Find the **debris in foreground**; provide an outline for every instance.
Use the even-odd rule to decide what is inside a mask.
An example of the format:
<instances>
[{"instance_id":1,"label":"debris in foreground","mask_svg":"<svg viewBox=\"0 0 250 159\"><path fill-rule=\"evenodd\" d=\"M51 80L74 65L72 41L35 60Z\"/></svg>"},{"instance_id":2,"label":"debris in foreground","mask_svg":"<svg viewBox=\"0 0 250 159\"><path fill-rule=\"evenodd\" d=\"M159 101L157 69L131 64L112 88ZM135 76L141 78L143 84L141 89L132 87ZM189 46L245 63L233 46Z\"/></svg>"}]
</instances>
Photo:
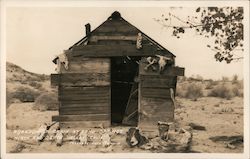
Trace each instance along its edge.
<instances>
[{"instance_id":1,"label":"debris in foreground","mask_svg":"<svg viewBox=\"0 0 250 159\"><path fill-rule=\"evenodd\" d=\"M60 132L60 127L58 127L56 131L56 145L58 146L62 146L63 140L63 134L61 130Z\"/></svg>"},{"instance_id":2,"label":"debris in foreground","mask_svg":"<svg viewBox=\"0 0 250 159\"><path fill-rule=\"evenodd\" d=\"M210 137L209 139L213 141L214 142L220 142L224 143L226 148L232 149L236 149L237 147L238 146L243 145L244 140L242 135L237 135L233 136L218 136Z\"/></svg>"},{"instance_id":3,"label":"debris in foreground","mask_svg":"<svg viewBox=\"0 0 250 159\"><path fill-rule=\"evenodd\" d=\"M19 153L24 149L27 147L23 144L22 143L18 143L13 150L10 151L10 153Z\"/></svg>"},{"instance_id":4,"label":"debris in foreground","mask_svg":"<svg viewBox=\"0 0 250 159\"><path fill-rule=\"evenodd\" d=\"M167 141L168 140L168 136L169 128L172 123L170 123L158 121L158 127L159 135L161 139Z\"/></svg>"},{"instance_id":5,"label":"debris in foreground","mask_svg":"<svg viewBox=\"0 0 250 159\"><path fill-rule=\"evenodd\" d=\"M195 123L189 123L189 125L192 129L197 130L206 131L206 128L203 126L199 125Z\"/></svg>"},{"instance_id":6,"label":"debris in foreground","mask_svg":"<svg viewBox=\"0 0 250 159\"><path fill-rule=\"evenodd\" d=\"M88 136L88 130L83 130L81 131L80 131L79 135L79 139L82 146L87 145L89 141Z\"/></svg>"},{"instance_id":7,"label":"debris in foreground","mask_svg":"<svg viewBox=\"0 0 250 159\"><path fill-rule=\"evenodd\" d=\"M110 146L111 145L111 141L110 134L108 133L103 133L101 137L102 143L103 146L106 147Z\"/></svg>"},{"instance_id":8,"label":"debris in foreground","mask_svg":"<svg viewBox=\"0 0 250 159\"><path fill-rule=\"evenodd\" d=\"M51 127L57 123L58 122L53 122L53 123L49 125L46 123L42 124L39 129L38 132L37 141L42 142L43 142L43 141L46 137L48 135L48 131Z\"/></svg>"},{"instance_id":9,"label":"debris in foreground","mask_svg":"<svg viewBox=\"0 0 250 159\"><path fill-rule=\"evenodd\" d=\"M175 129L171 130L170 125L174 123L169 123L158 121L158 126L159 136L157 136L153 138L147 139L147 135L145 136L141 135L139 129L137 128L130 128L127 133L126 140L127 144L131 147L138 147L145 150L149 150L153 152L189 152L189 151L191 147L192 137L192 133L182 128L177 131Z\"/></svg>"},{"instance_id":10,"label":"debris in foreground","mask_svg":"<svg viewBox=\"0 0 250 159\"><path fill-rule=\"evenodd\" d=\"M148 143L148 139L144 136L141 134L140 133L138 128L130 128L127 133L126 140L127 144L131 147L139 146L137 147L139 147L147 143Z\"/></svg>"}]
</instances>

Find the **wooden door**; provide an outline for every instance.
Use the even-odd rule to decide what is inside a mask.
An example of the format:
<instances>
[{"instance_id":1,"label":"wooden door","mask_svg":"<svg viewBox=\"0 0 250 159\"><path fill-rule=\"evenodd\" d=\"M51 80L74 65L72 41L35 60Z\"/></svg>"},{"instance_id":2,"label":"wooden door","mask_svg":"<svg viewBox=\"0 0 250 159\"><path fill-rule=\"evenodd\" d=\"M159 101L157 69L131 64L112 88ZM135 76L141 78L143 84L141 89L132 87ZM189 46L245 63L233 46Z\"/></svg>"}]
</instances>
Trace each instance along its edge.
<instances>
[{"instance_id":1,"label":"wooden door","mask_svg":"<svg viewBox=\"0 0 250 159\"><path fill-rule=\"evenodd\" d=\"M141 60L139 68L139 98L138 102L139 117L138 126L143 129L156 129L158 121L169 122L174 121L174 97L177 79L177 75L181 75L184 74L184 69L178 67L168 66L163 72L159 73L159 71L151 68L145 69L147 64L145 60ZM158 67L157 65L154 67Z\"/></svg>"}]
</instances>

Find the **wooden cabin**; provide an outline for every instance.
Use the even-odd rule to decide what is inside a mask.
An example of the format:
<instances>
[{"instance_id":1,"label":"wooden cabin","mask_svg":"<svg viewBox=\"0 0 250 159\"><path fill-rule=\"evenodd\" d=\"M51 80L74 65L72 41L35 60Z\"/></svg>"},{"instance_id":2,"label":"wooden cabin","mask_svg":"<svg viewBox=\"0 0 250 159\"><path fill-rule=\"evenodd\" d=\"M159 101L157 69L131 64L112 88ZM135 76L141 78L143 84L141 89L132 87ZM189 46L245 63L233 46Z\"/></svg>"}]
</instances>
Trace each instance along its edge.
<instances>
[{"instance_id":1,"label":"wooden cabin","mask_svg":"<svg viewBox=\"0 0 250 159\"><path fill-rule=\"evenodd\" d=\"M123 125L138 126L142 128L148 128L157 127L157 121L172 122L174 118L174 100L177 78L184 75L184 68L175 67L175 56L170 52L140 30L121 17L120 13L116 11L104 22L98 27L91 32L90 24L86 24L86 36L69 48L52 61L58 66L57 70L59 74L51 74L51 85L58 86L59 115L51 117L53 121L58 121L61 127L69 128L78 127L82 128L91 127L108 127L112 125Z\"/></svg>"}]
</instances>

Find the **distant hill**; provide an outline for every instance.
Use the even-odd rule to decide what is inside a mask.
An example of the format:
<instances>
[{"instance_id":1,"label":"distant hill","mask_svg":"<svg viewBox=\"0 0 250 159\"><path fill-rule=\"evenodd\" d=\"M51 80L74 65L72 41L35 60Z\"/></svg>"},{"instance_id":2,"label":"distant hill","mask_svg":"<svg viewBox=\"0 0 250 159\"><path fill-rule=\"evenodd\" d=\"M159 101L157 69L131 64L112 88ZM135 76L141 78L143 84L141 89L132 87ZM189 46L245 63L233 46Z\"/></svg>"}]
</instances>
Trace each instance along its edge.
<instances>
[{"instance_id":1,"label":"distant hill","mask_svg":"<svg viewBox=\"0 0 250 159\"><path fill-rule=\"evenodd\" d=\"M21 67L14 64L10 62L7 62L6 65L6 76L7 82L18 82L25 83L25 81L29 81L44 82L48 80L50 76L48 75L42 74L38 74L27 71L21 68Z\"/></svg>"},{"instance_id":2,"label":"distant hill","mask_svg":"<svg viewBox=\"0 0 250 159\"><path fill-rule=\"evenodd\" d=\"M14 102L35 102L36 98L40 96L40 95L49 94L56 94L56 90L55 88L51 88L50 83L50 75L32 73L10 62L6 62L6 86L7 106Z\"/></svg>"}]
</instances>

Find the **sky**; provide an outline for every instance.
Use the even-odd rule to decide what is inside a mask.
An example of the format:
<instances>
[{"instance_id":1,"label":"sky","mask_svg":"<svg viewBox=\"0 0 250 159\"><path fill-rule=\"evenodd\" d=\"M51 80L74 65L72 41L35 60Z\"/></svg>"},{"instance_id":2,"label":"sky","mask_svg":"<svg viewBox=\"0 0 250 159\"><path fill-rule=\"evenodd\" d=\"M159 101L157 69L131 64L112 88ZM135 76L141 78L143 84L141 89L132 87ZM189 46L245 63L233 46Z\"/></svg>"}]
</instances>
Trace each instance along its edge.
<instances>
[{"instance_id":1,"label":"sky","mask_svg":"<svg viewBox=\"0 0 250 159\"><path fill-rule=\"evenodd\" d=\"M180 17L184 18L188 15L193 15L196 8L189 8L149 7L145 8L131 7L86 8L82 7L8 7L6 17L6 60L20 66L29 71L42 74L48 74L55 73L55 66L52 62L56 55L60 54L83 37L85 36L85 24L90 23L92 30L102 23L116 10L120 12L122 17L128 21L148 35L162 45L171 52L176 55L176 66L185 67L185 75L188 76L200 75L206 79L220 79L224 76L231 77L236 74L242 79L243 74L243 61L234 62L227 64L224 62L216 62L214 58L214 52L207 48L207 44L212 43L211 39L208 39L195 34L195 32L190 31L178 39L172 36L170 29L163 27L153 19L156 18L161 18L162 14L166 15L170 12Z\"/></svg>"}]
</instances>

